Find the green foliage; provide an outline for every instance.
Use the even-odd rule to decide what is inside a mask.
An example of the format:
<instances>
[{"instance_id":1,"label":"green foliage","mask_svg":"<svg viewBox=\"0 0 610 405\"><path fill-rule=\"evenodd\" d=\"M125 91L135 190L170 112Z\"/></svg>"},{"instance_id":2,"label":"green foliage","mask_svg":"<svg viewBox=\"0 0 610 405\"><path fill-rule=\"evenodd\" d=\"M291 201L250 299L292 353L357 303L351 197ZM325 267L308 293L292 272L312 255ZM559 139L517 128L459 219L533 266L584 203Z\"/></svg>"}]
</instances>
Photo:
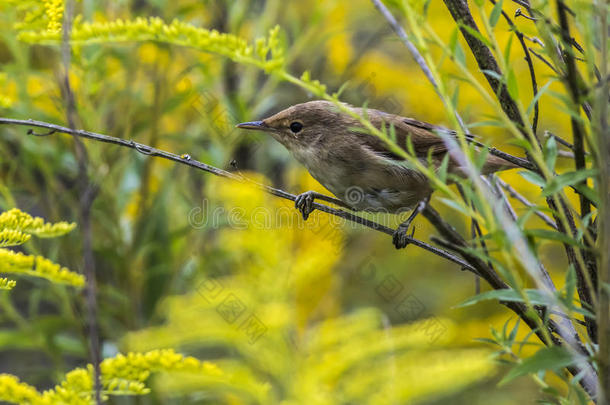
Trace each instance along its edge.
<instances>
[{"instance_id":1,"label":"green foliage","mask_svg":"<svg viewBox=\"0 0 610 405\"><path fill-rule=\"evenodd\" d=\"M538 75L549 79L533 96L514 28L507 25L500 11L515 15L513 3L475 1L473 12L481 30L456 26L445 11L428 7L428 2L392 2L439 85L438 94L424 81L418 66L406 64L402 44L379 33L388 32L382 17L372 18L369 2L348 8L341 2L214 2L154 0L149 2L77 3L71 42L74 52L70 73L80 126L165 148L223 167L234 158L246 177L252 167L294 192L320 186L303 180L273 143L233 132L233 124L262 117L305 98L303 94L333 101L342 110L341 100L389 110L458 129L456 110L485 142L530 157L542 170L522 173L528 184L511 172L501 175L532 201L532 207L518 208L514 225L476 178L461 181L465 198L448 185L447 159L438 172L413 159L393 142L392 129L375 129L365 117L354 117L427 176L448 208L441 213L467 235L462 219L477 220L485 235L471 241L470 253L493 264L510 289L476 295L469 303L495 298L525 304L543 342L552 342L544 332L550 319L535 311L532 305L557 305L571 321L592 315L591 306L579 299L575 264L585 267L583 252L594 249L590 229L595 214L576 218L577 235L568 235L545 226L533 213L547 213L566 230L579 207L572 186L596 203L598 190L585 182L596 175L594 131L562 88L563 66L555 51L557 26L547 26L547 19L514 19L530 46L557 67L558 75L533 56ZM410 248L406 254L390 253L387 237L343 229L326 218L313 225L299 223L291 212L289 224L271 221L254 233L263 207L284 216L289 207L233 185L228 188L195 174L105 145L86 144L90 153L89 174L101 188L91 213L99 291L99 321L105 350L140 351L171 348L200 357L217 359L224 378L182 370L159 374L142 404L178 400L184 403L330 403L447 402L484 398L483 403L515 403L517 394L530 401L534 383L558 403L583 393L559 368L569 364L566 353L554 348L528 351L534 331L520 327L493 329L487 342L501 347L498 359L515 366L510 375L527 375L531 378L515 380L504 394L485 378L495 370L484 349L469 347L471 337L487 333L487 324L502 324L506 317L495 305L479 305L446 314L461 325L425 313L408 320L395 315L396 304L376 294L376 282L354 282L349 272L362 266L372 251L380 274L396 277L436 312L455 306L474 290L465 275ZM2 5L0 103L4 115L64 122L63 83L58 67L63 1L3 1ZM4 293L1 303L4 324L0 340L3 355L17 349L48 356L53 365L32 384L65 384L68 396L92 385L89 367L71 374L63 359L75 357L85 363L87 344L76 309L85 305L51 283L46 290ZM0 204L5 208L30 200L50 218L66 218L77 211L81 197L72 187L79 173L70 140L27 137L17 130L3 128L0 140ZM505 84L524 123L539 105L540 127L569 139L571 117L583 123L588 149L585 168L576 171L552 136L540 147L531 128L519 128L505 114L477 68L458 28L464 29L491 49L502 70L481 72ZM36 255L40 248L73 269L82 261L78 228L59 249L29 236L54 236L52 227L38 234L31 228L14 225L0 231L0 245L21 245L25 254L7 253L1 258L16 271L82 286L83 281ZM262 321L266 331L254 344L239 321L227 322L200 290L203 283L220 283ZM144 379L105 379L105 389L118 393L148 393ZM4 389L20 402L41 394L10 376L3 376ZM591 46L596 24L583 24L593 9L577 7L578 39ZM554 281L562 280L558 293L540 293L540 264L544 264ZM585 56L581 85L594 90L595 57ZM464 143L463 131L458 131L458 147L476 172L482 158ZM441 339L430 343L421 332L440 319L448 329ZM577 248L576 261L569 266L557 252L565 243ZM556 15L546 2L531 3L541 15ZM556 210L544 208L545 196L563 200ZM595 348L581 327L577 331L587 347ZM0 278L0 290L14 287L14 281ZM431 230L422 224L416 231L423 239ZM192 214L204 212L201 224ZM540 37L546 47L528 38Z\"/></svg>"}]
</instances>

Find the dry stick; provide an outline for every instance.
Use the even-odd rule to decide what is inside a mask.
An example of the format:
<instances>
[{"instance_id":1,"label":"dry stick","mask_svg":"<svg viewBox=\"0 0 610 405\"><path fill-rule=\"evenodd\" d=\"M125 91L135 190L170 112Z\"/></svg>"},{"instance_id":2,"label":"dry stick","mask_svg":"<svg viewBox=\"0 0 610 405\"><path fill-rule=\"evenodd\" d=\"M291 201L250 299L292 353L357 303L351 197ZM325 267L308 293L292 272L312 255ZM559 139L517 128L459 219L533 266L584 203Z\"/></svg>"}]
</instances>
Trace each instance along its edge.
<instances>
[{"instance_id":1,"label":"dry stick","mask_svg":"<svg viewBox=\"0 0 610 405\"><path fill-rule=\"evenodd\" d=\"M131 140L127 140L106 135L83 130L75 130L54 124L32 120L24 120L4 118L0 118L0 124L28 126L49 129L48 133L38 134L28 131L31 135L46 136L51 135L57 132L117 145L133 149L143 154L162 158L176 162L208 172L218 176L228 178L242 183L247 182L270 194L292 201L296 199L295 195L282 190L261 184L216 167L194 160L188 154L178 155L142 144ZM378 223L345 211L314 202L313 205L315 209L367 227L389 235L394 235L394 229L390 228ZM459 265L464 269L474 271L473 266L451 253L414 238L407 237L408 244L414 245Z\"/></svg>"},{"instance_id":2,"label":"dry stick","mask_svg":"<svg viewBox=\"0 0 610 405\"><path fill-rule=\"evenodd\" d=\"M568 89L573 105L577 106L581 104L581 94L577 80L577 70L572 48L570 47L571 41L570 29L567 14L567 8L562 0L557 0L557 7L558 17L561 29L561 38L567 46L564 59L566 66L565 84ZM576 170L579 171L586 169L584 142L585 131L580 120L571 115L571 121L574 143L575 165ZM594 291L590 291L587 287L583 297L588 305L592 305L593 301L591 296L594 292L597 288L597 267L592 253L585 250L583 254L592 285ZM580 215L582 219L591 213L591 204L588 198L584 194L579 194L580 206L581 210ZM594 320L589 318L587 322L587 330L593 342L597 342L597 326ZM586 179L579 183L586 186ZM584 245L588 246L587 242L583 241Z\"/></svg>"},{"instance_id":3,"label":"dry stick","mask_svg":"<svg viewBox=\"0 0 610 405\"><path fill-rule=\"evenodd\" d=\"M87 283L85 291L86 297L87 320L91 362L93 367L94 389L94 397L97 405L102 405L101 392L102 388L100 364L101 360L99 338L99 329L97 321L96 278L92 242L91 215L91 208L97 193L97 188L91 182L87 173L88 159L86 148L80 139L75 139L76 156L78 164L79 177L77 184L81 193L80 212L83 240L83 268ZM76 110L76 101L71 86L69 73L71 61L70 34L72 29L74 6L73 0L65 1L62 31L61 53L63 66L63 95L66 101L66 109L67 121L70 128L75 128Z\"/></svg>"}]
</instances>

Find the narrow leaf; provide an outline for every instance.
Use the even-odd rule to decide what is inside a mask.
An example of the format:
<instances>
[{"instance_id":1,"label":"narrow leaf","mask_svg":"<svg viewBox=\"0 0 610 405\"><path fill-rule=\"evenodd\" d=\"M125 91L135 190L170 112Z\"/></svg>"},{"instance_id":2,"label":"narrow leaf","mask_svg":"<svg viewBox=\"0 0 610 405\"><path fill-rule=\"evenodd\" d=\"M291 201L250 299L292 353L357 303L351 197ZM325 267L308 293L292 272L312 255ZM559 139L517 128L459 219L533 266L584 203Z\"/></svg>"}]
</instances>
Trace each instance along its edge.
<instances>
[{"instance_id":1,"label":"narrow leaf","mask_svg":"<svg viewBox=\"0 0 610 405\"><path fill-rule=\"evenodd\" d=\"M514 72L514 70L515 69L509 68L507 80L507 85L508 91L511 97L515 100L517 100L519 96L518 83L516 76Z\"/></svg>"},{"instance_id":2,"label":"narrow leaf","mask_svg":"<svg viewBox=\"0 0 610 405\"><path fill-rule=\"evenodd\" d=\"M544 148L545 161L548 169L551 171L554 171L556 161L558 152L555 137L550 136L547 141Z\"/></svg>"},{"instance_id":3,"label":"narrow leaf","mask_svg":"<svg viewBox=\"0 0 610 405\"><path fill-rule=\"evenodd\" d=\"M511 289L503 289L499 290L494 290L482 293L469 298L456 306L458 307L463 307L473 305L479 302L487 300L495 300L513 302L523 302L523 299L517 290ZM531 289L525 289L524 292L532 304L537 305L547 305L549 300L539 290Z\"/></svg>"},{"instance_id":4,"label":"narrow leaf","mask_svg":"<svg viewBox=\"0 0 610 405\"><path fill-rule=\"evenodd\" d=\"M499 0L494 6L490 15L489 19L489 23L491 27L495 27L498 21L502 11L503 1L504 0Z\"/></svg>"},{"instance_id":5,"label":"narrow leaf","mask_svg":"<svg viewBox=\"0 0 610 405\"><path fill-rule=\"evenodd\" d=\"M551 370L555 371L568 366L574 363L574 360L571 354L564 348L557 346L541 348L536 354L526 359L515 367L500 381L499 385L503 385L516 378L523 375L536 373L545 370Z\"/></svg>"},{"instance_id":6,"label":"narrow leaf","mask_svg":"<svg viewBox=\"0 0 610 405\"><path fill-rule=\"evenodd\" d=\"M528 171L522 171L518 173L526 180L531 183L537 185L543 188L546 184L545 180L539 175L536 173Z\"/></svg>"},{"instance_id":7,"label":"narrow leaf","mask_svg":"<svg viewBox=\"0 0 610 405\"><path fill-rule=\"evenodd\" d=\"M545 197L549 196L559 191L565 187L577 184L587 179L587 178L595 176L597 174L597 170L593 169L586 169L570 172L564 173L553 178L544 188L542 192L542 196Z\"/></svg>"},{"instance_id":8,"label":"narrow leaf","mask_svg":"<svg viewBox=\"0 0 610 405\"><path fill-rule=\"evenodd\" d=\"M551 78L543 87L539 89L539 90L535 96L532 100L526 111L526 114L529 115L531 114L533 110L536 103L544 93L548 90L550 86L555 80L554 78Z\"/></svg>"}]
</instances>

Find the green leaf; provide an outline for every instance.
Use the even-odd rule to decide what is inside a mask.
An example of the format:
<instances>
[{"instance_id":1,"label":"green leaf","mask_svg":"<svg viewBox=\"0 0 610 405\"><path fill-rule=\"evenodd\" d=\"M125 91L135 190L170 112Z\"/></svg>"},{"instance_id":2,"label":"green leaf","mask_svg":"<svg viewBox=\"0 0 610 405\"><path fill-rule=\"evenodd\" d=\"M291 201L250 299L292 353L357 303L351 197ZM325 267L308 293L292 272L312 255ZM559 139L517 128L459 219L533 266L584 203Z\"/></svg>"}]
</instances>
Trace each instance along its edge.
<instances>
[{"instance_id":1,"label":"green leaf","mask_svg":"<svg viewBox=\"0 0 610 405\"><path fill-rule=\"evenodd\" d=\"M510 61L510 56L513 38L514 38L514 35L510 35L510 36L504 51L504 58L506 65L509 65Z\"/></svg>"},{"instance_id":2,"label":"green leaf","mask_svg":"<svg viewBox=\"0 0 610 405\"><path fill-rule=\"evenodd\" d=\"M464 51L461 45L458 40L458 42L456 42L456 46L453 50L454 57L456 61L457 62L461 65L465 65L466 63L466 59Z\"/></svg>"},{"instance_id":3,"label":"green leaf","mask_svg":"<svg viewBox=\"0 0 610 405\"><path fill-rule=\"evenodd\" d=\"M456 86L451 99L452 103L453 106L456 107L458 106L459 98L459 92L460 88L458 84L457 86Z\"/></svg>"},{"instance_id":4,"label":"green leaf","mask_svg":"<svg viewBox=\"0 0 610 405\"><path fill-rule=\"evenodd\" d=\"M576 286L576 276L574 266L570 263L566 276L565 287L566 295L566 301L569 307L570 306L574 297Z\"/></svg>"},{"instance_id":5,"label":"green leaf","mask_svg":"<svg viewBox=\"0 0 610 405\"><path fill-rule=\"evenodd\" d=\"M481 72L498 80L498 81L502 81L502 76L497 72L492 70L486 69L481 69Z\"/></svg>"},{"instance_id":6,"label":"green leaf","mask_svg":"<svg viewBox=\"0 0 610 405\"><path fill-rule=\"evenodd\" d=\"M587 178L596 176L598 170L592 169L585 169L576 171L564 173L555 177L543 188L542 192L542 196L546 197L555 193L556 193L565 187L577 184L587 179Z\"/></svg>"},{"instance_id":7,"label":"green leaf","mask_svg":"<svg viewBox=\"0 0 610 405\"><path fill-rule=\"evenodd\" d=\"M536 173L529 171L522 171L518 173L526 180L531 183L537 185L543 188L546 184L545 180L539 175Z\"/></svg>"},{"instance_id":8,"label":"green leaf","mask_svg":"<svg viewBox=\"0 0 610 405\"><path fill-rule=\"evenodd\" d=\"M500 344L492 339L486 338L474 338L473 340L478 342L491 344L493 345L500 346Z\"/></svg>"},{"instance_id":9,"label":"green leaf","mask_svg":"<svg viewBox=\"0 0 610 405\"><path fill-rule=\"evenodd\" d=\"M455 201L444 198L439 199L444 203L450 207L467 216L470 216L468 209L461 204Z\"/></svg>"},{"instance_id":10,"label":"green leaf","mask_svg":"<svg viewBox=\"0 0 610 405\"><path fill-rule=\"evenodd\" d=\"M456 306L459 308L473 305L479 302L487 300L495 300L513 302L525 302L517 290L511 289L503 289L499 290L494 290L482 293L469 298ZM548 305L549 301L545 295L541 291L533 289L526 289L522 291L533 305Z\"/></svg>"},{"instance_id":11,"label":"green leaf","mask_svg":"<svg viewBox=\"0 0 610 405\"><path fill-rule=\"evenodd\" d=\"M489 19L489 23L491 27L495 27L498 21L502 11L503 1L504 0L499 0L494 6L490 15Z\"/></svg>"},{"instance_id":12,"label":"green leaf","mask_svg":"<svg viewBox=\"0 0 610 405\"><path fill-rule=\"evenodd\" d=\"M544 147L545 160L547 167L550 171L554 171L556 161L558 152L555 137L551 136L550 135Z\"/></svg>"},{"instance_id":13,"label":"green leaf","mask_svg":"<svg viewBox=\"0 0 610 405\"><path fill-rule=\"evenodd\" d=\"M446 183L447 179L447 175L449 158L449 154L445 154L441 163L437 171L437 174L441 182Z\"/></svg>"},{"instance_id":14,"label":"green leaf","mask_svg":"<svg viewBox=\"0 0 610 405\"><path fill-rule=\"evenodd\" d=\"M512 344L515 340L519 327L521 318L517 318L515 324L508 337L509 342Z\"/></svg>"},{"instance_id":15,"label":"green leaf","mask_svg":"<svg viewBox=\"0 0 610 405\"><path fill-rule=\"evenodd\" d=\"M509 68L507 80L507 88L510 95L514 100L518 100L519 94L518 86L518 82L515 74L513 69Z\"/></svg>"},{"instance_id":16,"label":"green leaf","mask_svg":"<svg viewBox=\"0 0 610 405\"><path fill-rule=\"evenodd\" d=\"M597 205L601 204L600 203L600 197L598 193L593 189L589 187L582 183L574 185L573 185L576 190L582 194L588 199Z\"/></svg>"},{"instance_id":17,"label":"green leaf","mask_svg":"<svg viewBox=\"0 0 610 405\"><path fill-rule=\"evenodd\" d=\"M528 229L524 231L527 235L535 237L541 239L558 241L564 243L577 246L581 246L576 240L569 236L563 233L551 230L545 229Z\"/></svg>"},{"instance_id":18,"label":"green leaf","mask_svg":"<svg viewBox=\"0 0 610 405\"><path fill-rule=\"evenodd\" d=\"M548 90L550 86L556 79L552 78L537 92L537 93L530 103L525 113L529 116L532 112L534 108L536 103L544 93Z\"/></svg>"},{"instance_id":19,"label":"green leaf","mask_svg":"<svg viewBox=\"0 0 610 405\"><path fill-rule=\"evenodd\" d=\"M573 356L564 348L557 346L541 348L536 354L524 360L507 373L507 375L500 381L499 385L505 384L520 376L536 373L545 370L551 370L555 371L568 366L574 363Z\"/></svg>"},{"instance_id":20,"label":"green leaf","mask_svg":"<svg viewBox=\"0 0 610 405\"><path fill-rule=\"evenodd\" d=\"M459 27L464 30L468 32L468 34L469 34L478 39L485 44L488 48L493 48L493 44L479 31L465 24L461 23L459 23Z\"/></svg>"}]
</instances>

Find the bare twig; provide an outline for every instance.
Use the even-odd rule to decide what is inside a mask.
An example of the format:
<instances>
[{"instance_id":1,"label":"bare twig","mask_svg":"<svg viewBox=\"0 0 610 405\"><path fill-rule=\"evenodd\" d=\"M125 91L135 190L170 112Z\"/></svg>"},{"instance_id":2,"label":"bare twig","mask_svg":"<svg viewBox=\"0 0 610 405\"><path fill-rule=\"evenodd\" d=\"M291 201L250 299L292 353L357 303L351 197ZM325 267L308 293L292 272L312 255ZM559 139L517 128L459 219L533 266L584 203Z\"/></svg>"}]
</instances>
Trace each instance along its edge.
<instances>
[{"instance_id":1,"label":"bare twig","mask_svg":"<svg viewBox=\"0 0 610 405\"><path fill-rule=\"evenodd\" d=\"M88 131L72 129L54 124L32 120L24 120L4 118L0 118L0 124L18 125L25 126L43 128L56 132L68 134L74 136L117 145L133 149L145 155L159 157L202 170L215 175L243 183L248 182L270 194L292 201L296 199L295 195L282 190L254 182L243 177L216 167L194 160L187 154L179 155L132 141ZM394 229L351 213L314 202L313 206L318 210L367 227L374 230L390 235L394 235ZM421 248L443 258L453 262L469 270L473 270L472 266L460 258L451 253L433 246L417 239L407 237L408 243Z\"/></svg>"},{"instance_id":2,"label":"bare twig","mask_svg":"<svg viewBox=\"0 0 610 405\"><path fill-rule=\"evenodd\" d=\"M540 60L550 68L555 74L560 75L560 72L553 66L551 62L550 62L545 58L541 55L531 48L528 47L528 50L533 54Z\"/></svg>"},{"instance_id":3,"label":"bare twig","mask_svg":"<svg viewBox=\"0 0 610 405\"><path fill-rule=\"evenodd\" d=\"M545 131L545 136L551 136L559 143L568 148L572 150L574 150L574 146L570 143L557 135L549 131Z\"/></svg>"}]
</instances>

